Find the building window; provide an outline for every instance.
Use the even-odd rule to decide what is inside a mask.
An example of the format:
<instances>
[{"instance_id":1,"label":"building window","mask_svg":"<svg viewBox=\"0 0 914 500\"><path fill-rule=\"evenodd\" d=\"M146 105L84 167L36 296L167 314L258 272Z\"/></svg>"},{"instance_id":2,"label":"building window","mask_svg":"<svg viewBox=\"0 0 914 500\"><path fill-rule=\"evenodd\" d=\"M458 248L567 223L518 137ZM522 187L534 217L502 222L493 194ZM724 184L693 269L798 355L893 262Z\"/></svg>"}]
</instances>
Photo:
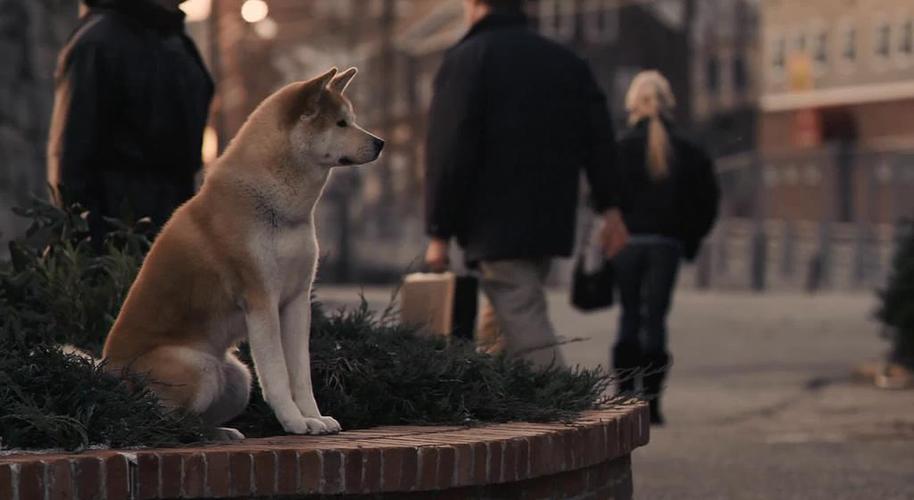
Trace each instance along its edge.
<instances>
[{"instance_id":1,"label":"building window","mask_svg":"<svg viewBox=\"0 0 914 500\"><path fill-rule=\"evenodd\" d=\"M737 91L742 92L746 90L748 86L748 78L745 60L742 55L737 55L734 59L732 64L733 80L734 86Z\"/></svg>"},{"instance_id":2,"label":"building window","mask_svg":"<svg viewBox=\"0 0 914 500\"><path fill-rule=\"evenodd\" d=\"M783 37L779 37L774 42L772 48L772 66L779 71L784 71L786 64L786 41Z\"/></svg>"},{"instance_id":3,"label":"building window","mask_svg":"<svg viewBox=\"0 0 914 500\"><path fill-rule=\"evenodd\" d=\"M875 51L877 55L884 58L889 56L891 51L891 25L885 22L878 26L876 33L875 46Z\"/></svg>"},{"instance_id":4,"label":"building window","mask_svg":"<svg viewBox=\"0 0 914 500\"><path fill-rule=\"evenodd\" d=\"M794 50L797 52L805 52L807 49L807 38L806 34L801 32L797 34L794 40Z\"/></svg>"},{"instance_id":5,"label":"building window","mask_svg":"<svg viewBox=\"0 0 914 500\"><path fill-rule=\"evenodd\" d=\"M561 41L570 41L575 35L576 14L575 10L576 4L572 2L560 0L540 0L539 5L539 13L540 31L545 35Z\"/></svg>"},{"instance_id":6,"label":"building window","mask_svg":"<svg viewBox=\"0 0 914 500\"><path fill-rule=\"evenodd\" d=\"M899 53L905 56L910 57L914 52L914 20L908 19L901 27L899 45Z\"/></svg>"},{"instance_id":7,"label":"building window","mask_svg":"<svg viewBox=\"0 0 914 500\"><path fill-rule=\"evenodd\" d=\"M849 28L844 34L842 52L842 56L845 61L851 63L855 62L857 57L857 31L853 28Z\"/></svg>"},{"instance_id":8,"label":"building window","mask_svg":"<svg viewBox=\"0 0 914 500\"><path fill-rule=\"evenodd\" d=\"M820 65L826 65L828 61L828 33L822 30L815 38L815 44L813 54L816 63Z\"/></svg>"},{"instance_id":9,"label":"building window","mask_svg":"<svg viewBox=\"0 0 914 500\"><path fill-rule=\"evenodd\" d=\"M604 42L613 42L617 40L619 29L619 19L618 15L619 9L618 5L614 2L610 0L586 0L584 14L583 24L583 29L585 36L588 41L597 43Z\"/></svg>"},{"instance_id":10,"label":"building window","mask_svg":"<svg viewBox=\"0 0 914 500\"><path fill-rule=\"evenodd\" d=\"M711 55L708 60L706 66L706 85L709 93L717 93L720 89L720 61L716 55Z\"/></svg>"}]
</instances>

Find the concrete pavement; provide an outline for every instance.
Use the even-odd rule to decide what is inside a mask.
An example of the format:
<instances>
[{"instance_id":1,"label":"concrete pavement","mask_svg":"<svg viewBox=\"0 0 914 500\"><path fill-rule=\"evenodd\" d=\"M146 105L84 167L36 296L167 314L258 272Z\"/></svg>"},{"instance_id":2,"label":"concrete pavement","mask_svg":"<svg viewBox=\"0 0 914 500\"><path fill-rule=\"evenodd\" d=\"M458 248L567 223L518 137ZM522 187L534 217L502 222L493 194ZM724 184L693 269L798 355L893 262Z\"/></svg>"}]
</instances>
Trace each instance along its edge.
<instances>
[{"instance_id":1,"label":"concrete pavement","mask_svg":"<svg viewBox=\"0 0 914 500\"><path fill-rule=\"evenodd\" d=\"M670 322L670 340L675 362L664 403L668 426L653 430L650 444L634 454L635 491L637 499L914 499L914 391L886 392L851 380L851 369L861 361L880 358L888 346L878 335L879 325L870 319L876 303L870 295L766 295L684 292L677 296ZM606 363L616 323L616 311L584 315L570 308L565 291L550 292L550 307L557 329L567 337L589 338L565 346L566 358L587 367ZM357 288L322 288L317 296L332 306L358 302ZM366 289L365 296L374 307L387 305L390 289Z\"/></svg>"}]
</instances>

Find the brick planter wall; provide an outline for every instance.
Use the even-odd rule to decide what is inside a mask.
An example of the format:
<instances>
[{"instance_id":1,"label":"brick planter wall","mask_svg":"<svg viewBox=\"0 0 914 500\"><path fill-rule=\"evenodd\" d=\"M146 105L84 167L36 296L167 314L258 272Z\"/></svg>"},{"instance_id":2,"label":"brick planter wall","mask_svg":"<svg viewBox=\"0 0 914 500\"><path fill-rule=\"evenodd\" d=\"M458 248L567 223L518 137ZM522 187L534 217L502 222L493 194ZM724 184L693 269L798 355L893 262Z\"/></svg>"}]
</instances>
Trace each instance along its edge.
<instances>
[{"instance_id":1,"label":"brick planter wall","mask_svg":"<svg viewBox=\"0 0 914 500\"><path fill-rule=\"evenodd\" d=\"M640 403L620 408L588 412L571 424L508 423L476 427L387 427L347 432L334 436L288 436L201 445L187 448L95 451L78 454L24 454L0 456L0 500L212 498L314 498L331 496L420 499L510 498L629 499L632 493L629 453L649 440L648 409Z\"/></svg>"}]
</instances>

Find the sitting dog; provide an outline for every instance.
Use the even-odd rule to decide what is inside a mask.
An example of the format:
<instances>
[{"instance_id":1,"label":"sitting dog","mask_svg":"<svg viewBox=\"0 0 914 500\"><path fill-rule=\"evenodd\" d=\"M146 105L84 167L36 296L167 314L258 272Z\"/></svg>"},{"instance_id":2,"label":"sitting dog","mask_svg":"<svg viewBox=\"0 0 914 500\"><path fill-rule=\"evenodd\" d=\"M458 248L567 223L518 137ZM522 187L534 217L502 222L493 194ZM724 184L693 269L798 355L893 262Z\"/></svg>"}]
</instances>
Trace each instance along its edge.
<instances>
[{"instance_id":1,"label":"sitting dog","mask_svg":"<svg viewBox=\"0 0 914 500\"><path fill-rule=\"evenodd\" d=\"M337 433L341 427L334 418L320 414L312 389L309 351L311 291L319 254L313 212L333 167L369 163L378 158L385 142L356 125L351 104L342 94L356 73L355 67L337 75L336 69L309 81L290 84L266 99L251 115L221 157L208 167L205 181L199 193L175 211L154 242L106 340L103 356L111 368L143 374L166 407L185 409L200 415L207 424L219 425L239 415L249 403L251 372L233 353L238 342L248 340L263 395L286 432L298 434ZM226 437L241 438L239 431L222 428Z\"/></svg>"}]
</instances>

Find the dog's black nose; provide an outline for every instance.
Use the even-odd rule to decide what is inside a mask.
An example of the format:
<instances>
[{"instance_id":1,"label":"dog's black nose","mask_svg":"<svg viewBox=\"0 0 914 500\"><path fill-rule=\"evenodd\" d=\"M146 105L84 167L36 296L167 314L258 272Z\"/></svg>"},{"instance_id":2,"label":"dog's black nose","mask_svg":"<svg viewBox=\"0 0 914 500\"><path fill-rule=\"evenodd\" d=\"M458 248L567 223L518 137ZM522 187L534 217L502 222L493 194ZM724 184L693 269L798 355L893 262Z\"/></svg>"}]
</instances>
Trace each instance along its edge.
<instances>
[{"instance_id":1,"label":"dog's black nose","mask_svg":"<svg viewBox=\"0 0 914 500\"><path fill-rule=\"evenodd\" d=\"M374 138L374 144L377 152L379 153L382 151L385 144L385 141L379 138Z\"/></svg>"}]
</instances>

